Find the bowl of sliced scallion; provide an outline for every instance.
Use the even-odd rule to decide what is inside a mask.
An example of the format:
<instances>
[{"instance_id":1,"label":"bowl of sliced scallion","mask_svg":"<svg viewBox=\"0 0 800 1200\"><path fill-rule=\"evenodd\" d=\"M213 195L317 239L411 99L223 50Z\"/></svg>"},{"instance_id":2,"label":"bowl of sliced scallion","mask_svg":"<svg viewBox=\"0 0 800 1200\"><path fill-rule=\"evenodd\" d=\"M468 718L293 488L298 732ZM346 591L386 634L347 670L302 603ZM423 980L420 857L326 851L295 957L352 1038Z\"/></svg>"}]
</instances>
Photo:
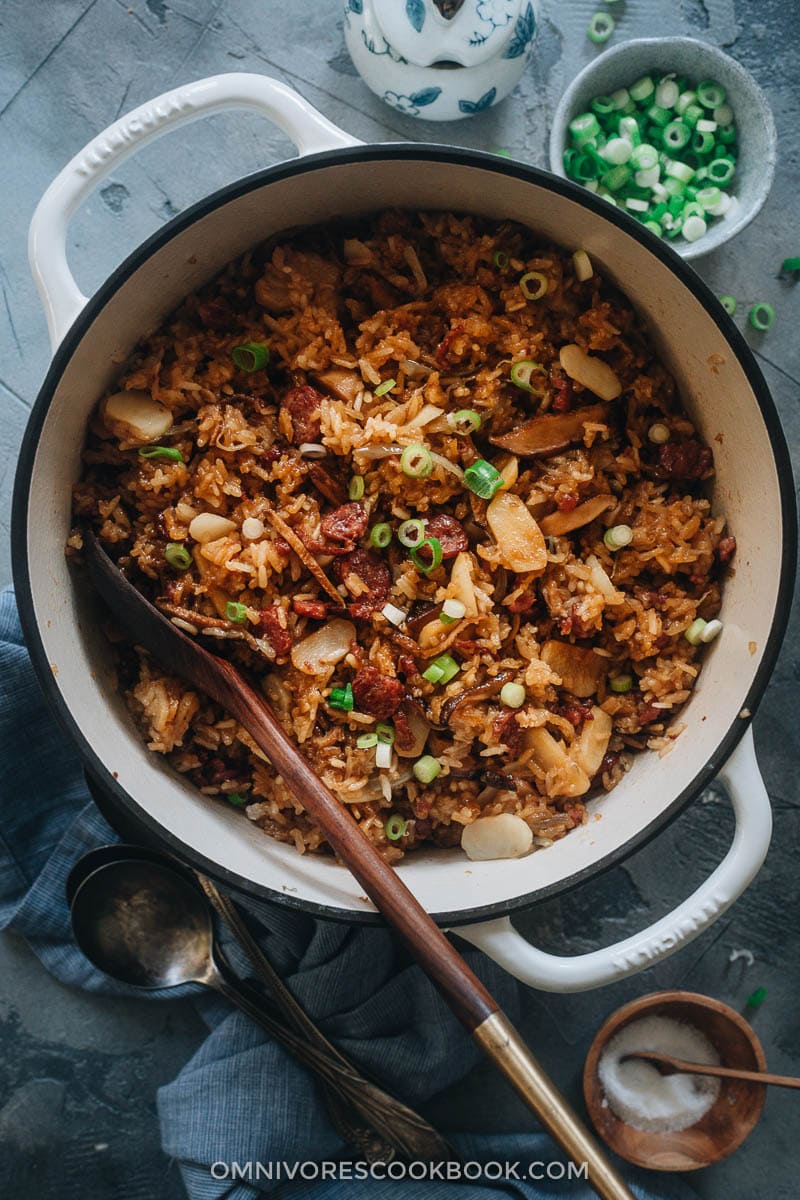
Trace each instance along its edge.
<instances>
[{"instance_id":1,"label":"bowl of sliced scallion","mask_svg":"<svg viewBox=\"0 0 800 1200\"><path fill-rule=\"evenodd\" d=\"M550 167L555 173L573 179L623 211L655 235L665 239L685 258L696 258L722 245L755 218L770 191L776 157L776 132L770 107L754 79L739 63L714 47L694 38L635 39L607 51L581 71L564 93L554 116L550 142Z\"/></svg>"}]
</instances>

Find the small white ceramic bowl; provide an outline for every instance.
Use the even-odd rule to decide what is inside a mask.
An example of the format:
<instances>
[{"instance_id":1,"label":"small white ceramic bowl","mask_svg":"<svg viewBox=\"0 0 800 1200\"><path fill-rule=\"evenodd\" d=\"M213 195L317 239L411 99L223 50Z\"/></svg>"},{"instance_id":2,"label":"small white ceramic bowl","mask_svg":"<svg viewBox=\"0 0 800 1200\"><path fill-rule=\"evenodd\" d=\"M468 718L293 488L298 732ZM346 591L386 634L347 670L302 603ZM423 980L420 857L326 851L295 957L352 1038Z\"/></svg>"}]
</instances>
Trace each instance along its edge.
<instances>
[{"instance_id":1,"label":"small white ceramic bowl","mask_svg":"<svg viewBox=\"0 0 800 1200\"><path fill-rule=\"evenodd\" d=\"M563 154L567 144L569 122L577 114L586 110L594 97L628 86L641 76L653 72L683 74L693 81L714 79L725 88L728 102L733 109L739 133L739 157L732 190L739 203L733 216L713 220L705 234L692 244L678 237L669 244L685 259L696 258L719 247L750 223L764 204L772 183L777 152L776 132L772 113L764 95L751 75L736 61L713 46L692 38L669 37L631 40L605 51L579 73L562 97L554 116L550 139L550 168L555 174L564 176Z\"/></svg>"}]
</instances>

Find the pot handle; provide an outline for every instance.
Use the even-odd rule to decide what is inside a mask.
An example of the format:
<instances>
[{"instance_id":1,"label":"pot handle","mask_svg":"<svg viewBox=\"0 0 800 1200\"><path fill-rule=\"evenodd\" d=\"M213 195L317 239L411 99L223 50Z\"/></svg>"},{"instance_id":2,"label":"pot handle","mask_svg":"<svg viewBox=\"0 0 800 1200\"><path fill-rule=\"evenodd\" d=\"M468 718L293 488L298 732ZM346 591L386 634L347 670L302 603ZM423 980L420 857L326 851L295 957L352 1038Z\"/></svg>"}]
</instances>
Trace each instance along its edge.
<instances>
[{"instance_id":1,"label":"pot handle","mask_svg":"<svg viewBox=\"0 0 800 1200\"><path fill-rule=\"evenodd\" d=\"M143 104L111 124L76 155L49 186L34 212L29 232L28 247L30 267L45 310L52 346L54 350L87 301L69 269L66 252L66 238L69 221L99 182L140 147L173 130L199 118L229 109L252 109L268 117L292 140L300 155L361 144L330 122L293 89L273 78L252 73L231 73L217 75L181 86Z\"/></svg>"},{"instance_id":2,"label":"pot handle","mask_svg":"<svg viewBox=\"0 0 800 1200\"><path fill-rule=\"evenodd\" d=\"M544 991L564 993L584 991L609 984L665 959L716 921L744 891L762 866L771 840L772 818L769 798L756 760L752 732L749 728L719 774L733 808L736 820L735 836L727 855L711 875L683 904L643 931L606 948L575 957L553 956L532 946L514 928L508 918L458 928L452 931L477 947L523 983Z\"/></svg>"}]
</instances>

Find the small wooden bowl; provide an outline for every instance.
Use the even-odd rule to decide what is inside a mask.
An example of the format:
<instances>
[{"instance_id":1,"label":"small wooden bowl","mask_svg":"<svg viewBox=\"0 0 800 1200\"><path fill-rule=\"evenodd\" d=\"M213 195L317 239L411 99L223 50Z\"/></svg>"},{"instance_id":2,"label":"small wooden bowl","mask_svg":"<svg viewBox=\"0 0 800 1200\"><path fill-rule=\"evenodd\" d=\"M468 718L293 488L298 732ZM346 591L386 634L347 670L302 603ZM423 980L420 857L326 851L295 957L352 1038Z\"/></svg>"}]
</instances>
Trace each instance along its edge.
<instances>
[{"instance_id":1,"label":"small wooden bowl","mask_svg":"<svg viewBox=\"0 0 800 1200\"><path fill-rule=\"evenodd\" d=\"M757 1124L764 1105L766 1085L735 1080L722 1080L719 1095L712 1108L696 1123L681 1132L638 1131L618 1118L608 1104L604 1104L604 1093L598 1075L599 1059L612 1036L633 1021L646 1016L658 1015L685 1022L701 1031L715 1047L723 1066L760 1071L766 1070L766 1058L759 1040L745 1019L726 1004L709 997L684 991L665 991L642 997L620 1008L602 1026L589 1049L584 1070L584 1095L588 1111L598 1133L613 1151L635 1165L662 1171L688 1171L705 1167L726 1157L741 1145Z\"/></svg>"}]
</instances>

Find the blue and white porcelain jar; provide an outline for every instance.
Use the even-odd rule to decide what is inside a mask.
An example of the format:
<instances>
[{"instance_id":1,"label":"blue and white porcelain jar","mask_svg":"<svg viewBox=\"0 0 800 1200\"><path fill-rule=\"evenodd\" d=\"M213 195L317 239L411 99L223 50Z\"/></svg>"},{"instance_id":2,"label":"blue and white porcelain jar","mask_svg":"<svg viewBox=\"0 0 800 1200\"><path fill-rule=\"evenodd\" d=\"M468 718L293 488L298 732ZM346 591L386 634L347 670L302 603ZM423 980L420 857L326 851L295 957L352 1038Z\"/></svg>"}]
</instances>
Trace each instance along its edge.
<instances>
[{"instance_id":1,"label":"blue and white porcelain jar","mask_svg":"<svg viewBox=\"0 0 800 1200\"><path fill-rule=\"evenodd\" d=\"M407 115L428 120L444 121L460 119L484 111L506 97L514 89L532 56L536 19L534 0L345 0L345 39L353 63L368 86L390 106Z\"/></svg>"}]
</instances>

